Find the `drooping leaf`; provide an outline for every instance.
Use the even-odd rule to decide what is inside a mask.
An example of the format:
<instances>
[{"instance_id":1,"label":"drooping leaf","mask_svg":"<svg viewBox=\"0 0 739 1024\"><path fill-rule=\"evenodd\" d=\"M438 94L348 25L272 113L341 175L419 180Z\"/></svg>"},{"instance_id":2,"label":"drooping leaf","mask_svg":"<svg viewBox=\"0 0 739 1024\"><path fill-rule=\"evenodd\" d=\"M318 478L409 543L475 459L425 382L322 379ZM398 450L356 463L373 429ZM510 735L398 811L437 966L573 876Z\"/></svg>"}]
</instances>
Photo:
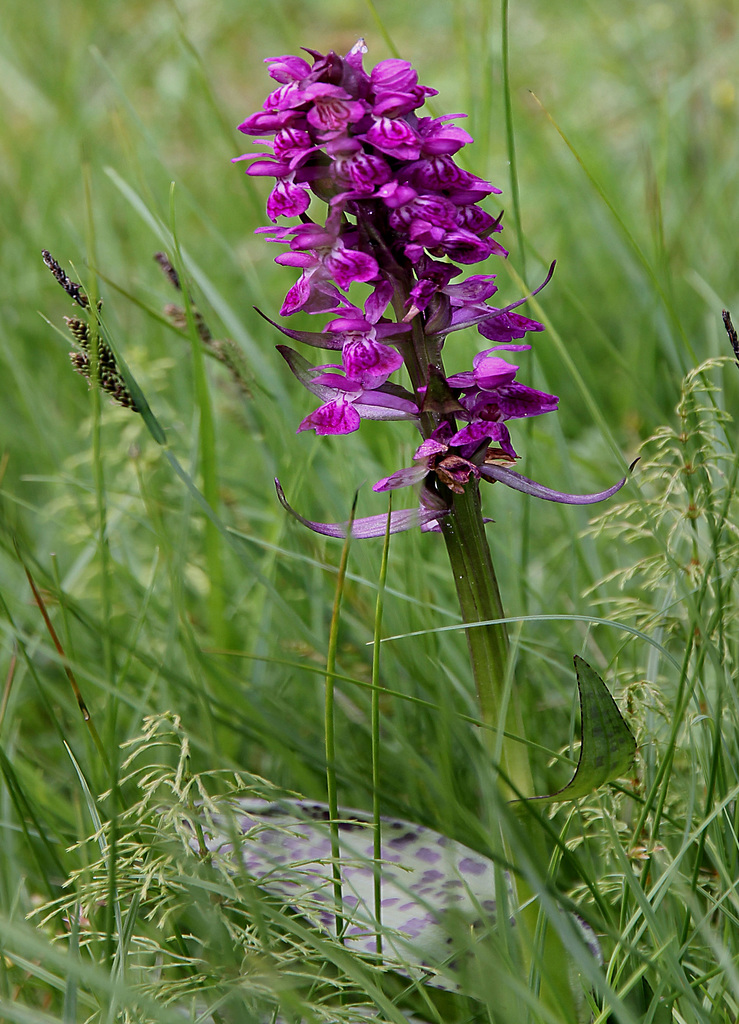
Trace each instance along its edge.
<instances>
[{"instance_id":1,"label":"drooping leaf","mask_svg":"<svg viewBox=\"0 0 739 1024\"><path fill-rule=\"evenodd\" d=\"M393 970L447 991L465 990L465 966L476 942L497 925L496 866L493 860L435 831L401 819L381 817L381 860L374 860L374 826L371 812L339 808L338 832L340 853L341 899L340 915L345 925L342 940L348 951L375 955L377 932L382 936L383 959ZM335 935L336 924L332 848L328 806L324 803L291 799L273 801L245 798L229 801L224 813L208 814L202 829L209 852L234 866L239 859L251 879L265 891L281 899L321 931ZM601 962L600 946L593 930L577 917L573 917L594 960ZM503 903L515 916L515 901L506 871L497 872L508 886ZM382 920L379 930L374 913L376 870L379 874ZM198 840L194 835L190 845L197 850Z\"/></svg>"},{"instance_id":2,"label":"drooping leaf","mask_svg":"<svg viewBox=\"0 0 739 1024\"><path fill-rule=\"evenodd\" d=\"M383 957L400 972L425 980L427 984L453 991L459 989L443 965L465 954L457 942L462 919L471 934L493 927L496 919L495 865L490 859L430 829L400 819L382 818L381 863L374 862L372 813L340 808L338 826L342 899L341 914L346 924L343 940L348 949L375 954L377 925L373 912L375 865L381 875ZM327 804L290 799L277 803L245 798L233 804L232 813L212 819L212 827L204 827L207 846L214 854L231 859L236 849L247 872L265 890L279 896L324 932L335 932L331 836ZM449 915L453 915L458 927L449 928Z\"/></svg>"},{"instance_id":3,"label":"drooping leaf","mask_svg":"<svg viewBox=\"0 0 739 1024\"><path fill-rule=\"evenodd\" d=\"M551 795L533 798L542 801L556 801L574 799L584 796L606 783L624 775L628 770L635 755L636 741L605 684L598 674L580 656L574 656L574 662L577 675L581 715L581 745L578 763L572 779L564 788Z\"/></svg>"}]
</instances>

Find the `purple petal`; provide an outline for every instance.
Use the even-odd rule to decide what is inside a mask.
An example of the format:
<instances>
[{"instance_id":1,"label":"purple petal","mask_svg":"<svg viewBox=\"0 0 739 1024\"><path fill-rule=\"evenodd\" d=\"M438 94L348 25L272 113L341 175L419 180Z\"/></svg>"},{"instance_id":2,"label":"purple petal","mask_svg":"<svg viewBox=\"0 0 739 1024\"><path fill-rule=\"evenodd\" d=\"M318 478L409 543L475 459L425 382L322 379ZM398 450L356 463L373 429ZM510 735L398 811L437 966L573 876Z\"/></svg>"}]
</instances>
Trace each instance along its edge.
<instances>
[{"instance_id":1,"label":"purple petal","mask_svg":"<svg viewBox=\"0 0 739 1024\"><path fill-rule=\"evenodd\" d=\"M416 133L404 119L383 117L375 120L364 137L374 148L398 159L407 160L416 160L420 154L420 141Z\"/></svg>"},{"instance_id":2,"label":"purple petal","mask_svg":"<svg viewBox=\"0 0 739 1024\"><path fill-rule=\"evenodd\" d=\"M376 323L382 315L392 299L394 292L393 284L389 281L383 279L377 283L373 291L368 297L365 302L365 315L370 322Z\"/></svg>"},{"instance_id":3,"label":"purple petal","mask_svg":"<svg viewBox=\"0 0 739 1024\"><path fill-rule=\"evenodd\" d=\"M397 90L404 93L409 91L419 83L417 73L410 63L398 58L390 58L377 63L370 72L370 78L371 84L375 91Z\"/></svg>"},{"instance_id":4,"label":"purple petal","mask_svg":"<svg viewBox=\"0 0 739 1024\"><path fill-rule=\"evenodd\" d=\"M286 176L290 171L289 164L283 161L279 162L265 158L256 160L246 170L246 174L250 176L274 176L280 178Z\"/></svg>"},{"instance_id":5,"label":"purple petal","mask_svg":"<svg viewBox=\"0 0 739 1024\"><path fill-rule=\"evenodd\" d=\"M310 204L310 195L304 187L282 180L278 180L267 202L267 213L271 220L276 221L278 216L295 217L305 212Z\"/></svg>"},{"instance_id":6,"label":"purple petal","mask_svg":"<svg viewBox=\"0 0 739 1024\"><path fill-rule=\"evenodd\" d=\"M418 125L418 130L423 140L423 153L427 156L446 154L454 154L465 145L474 141L471 135L462 129L452 125L443 124L443 119L421 118ZM452 116L467 116L465 115L447 115Z\"/></svg>"},{"instance_id":7,"label":"purple petal","mask_svg":"<svg viewBox=\"0 0 739 1024\"><path fill-rule=\"evenodd\" d=\"M431 437L423 441L414 454L414 459L427 459L434 455L439 454L448 450L448 444Z\"/></svg>"},{"instance_id":8,"label":"purple petal","mask_svg":"<svg viewBox=\"0 0 739 1024\"><path fill-rule=\"evenodd\" d=\"M285 316L289 315L304 307L309 298L311 293L310 274L304 271L300 278L289 288L279 314Z\"/></svg>"},{"instance_id":9,"label":"purple petal","mask_svg":"<svg viewBox=\"0 0 739 1024\"><path fill-rule=\"evenodd\" d=\"M403 364L403 358L395 349L368 339L359 337L345 343L342 355L342 362L347 376L370 388L384 382L387 378Z\"/></svg>"},{"instance_id":10,"label":"purple petal","mask_svg":"<svg viewBox=\"0 0 739 1024\"><path fill-rule=\"evenodd\" d=\"M353 282L366 282L376 277L379 271L378 265L374 258L357 250L348 249L337 245L331 253L326 257L325 266L332 275L340 288L346 291Z\"/></svg>"},{"instance_id":11,"label":"purple petal","mask_svg":"<svg viewBox=\"0 0 739 1024\"><path fill-rule=\"evenodd\" d=\"M428 472L427 466L424 464L398 470L389 476L378 481L373 486L373 491L382 492L413 485L421 482Z\"/></svg>"},{"instance_id":12,"label":"purple petal","mask_svg":"<svg viewBox=\"0 0 739 1024\"><path fill-rule=\"evenodd\" d=\"M289 55L285 55L278 57L265 59L264 63L268 64L270 77L283 84L294 81L299 81L309 75L311 69L309 64L301 57Z\"/></svg>"},{"instance_id":13,"label":"purple petal","mask_svg":"<svg viewBox=\"0 0 739 1024\"><path fill-rule=\"evenodd\" d=\"M326 435L347 434L358 430L362 419L351 401L344 395L339 395L310 414L300 423L297 432L301 432L308 429L314 429L317 435Z\"/></svg>"},{"instance_id":14,"label":"purple petal","mask_svg":"<svg viewBox=\"0 0 739 1024\"><path fill-rule=\"evenodd\" d=\"M390 216L390 226L396 228L412 228L419 221L450 231L456 226L457 208L448 200L441 196L433 195L421 195L415 197L410 201L397 209Z\"/></svg>"},{"instance_id":15,"label":"purple petal","mask_svg":"<svg viewBox=\"0 0 739 1024\"><path fill-rule=\"evenodd\" d=\"M358 383L339 373L329 373L323 372L312 380L314 384L330 388L336 392L336 394L343 393L351 394L358 398L362 393L362 387ZM341 369L332 364L327 364L320 370L333 369Z\"/></svg>"},{"instance_id":16,"label":"purple petal","mask_svg":"<svg viewBox=\"0 0 739 1024\"><path fill-rule=\"evenodd\" d=\"M296 111L287 109L281 111L263 110L250 115L243 123L238 126L238 130L246 134L255 135L261 135L265 133L278 131L297 120L302 120L303 115Z\"/></svg>"},{"instance_id":17,"label":"purple petal","mask_svg":"<svg viewBox=\"0 0 739 1024\"><path fill-rule=\"evenodd\" d=\"M282 85L268 95L263 105L265 111L290 113L294 115L298 113L295 108L303 104L303 92L298 81L291 81ZM301 112L297 115L303 120L305 114Z\"/></svg>"},{"instance_id":18,"label":"purple petal","mask_svg":"<svg viewBox=\"0 0 739 1024\"><path fill-rule=\"evenodd\" d=\"M497 356L489 355L482 359L476 359L474 363L474 376L476 384L483 390L489 391L503 384L509 384L513 382L519 367L509 363L504 359Z\"/></svg>"},{"instance_id":19,"label":"purple petal","mask_svg":"<svg viewBox=\"0 0 739 1024\"><path fill-rule=\"evenodd\" d=\"M334 161L333 172L338 182L352 187L359 192L370 195L392 178L392 172L386 161L381 157L361 152L346 158L340 158Z\"/></svg>"},{"instance_id":20,"label":"purple petal","mask_svg":"<svg viewBox=\"0 0 739 1024\"><path fill-rule=\"evenodd\" d=\"M446 510L431 510L414 508L394 511L390 515L390 533L398 533L418 527L423 527L447 514ZM284 509L302 524L314 532L327 536L339 538L346 538L349 522L336 524L311 521L298 514L288 503L278 479L274 479L278 498ZM354 519L351 534L355 539L366 539L384 536L387 528L388 514L382 514Z\"/></svg>"},{"instance_id":21,"label":"purple petal","mask_svg":"<svg viewBox=\"0 0 739 1024\"><path fill-rule=\"evenodd\" d=\"M558 405L558 397L517 383L501 385L497 390L494 397L503 419L520 418L542 414L552 411L557 411Z\"/></svg>"},{"instance_id":22,"label":"purple petal","mask_svg":"<svg viewBox=\"0 0 739 1024\"><path fill-rule=\"evenodd\" d=\"M278 265L296 267L305 269L318 266L320 261L312 252L301 252L291 251L279 254L274 260ZM282 241L278 238L277 241Z\"/></svg>"},{"instance_id":23,"label":"purple petal","mask_svg":"<svg viewBox=\"0 0 739 1024\"><path fill-rule=\"evenodd\" d=\"M400 341L409 340L403 336L412 330L412 325L408 323L389 321L379 322L375 324L375 334L377 339L390 339Z\"/></svg>"},{"instance_id":24,"label":"purple petal","mask_svg":"<svg viewBox=\"0 0 739 1024\"><path fill-rule=\"evenodd\" d=\"M499 255L507 256L507 252L498 243L491 239L481 239L474 232L461 228L447 232L443 237L442 247L445 253L454 261L467 265L482 262L492 253L497 251Z\"/></svg>"},{"instance_id":25,"label":"purple petal","mask_svg":"<svg viewBox=\"0 0 739 1024\"><path fill-rule=\"evenodd\" d=\"M485 338L492 341L506 342L513 338L521 338L528 332L543 331L544 327L541 323L517 313L507 312L501 313L483 321L478 324L478 332Z\"/></svg>"},{"instance_id":26,"label":"purple petal","mask_svg":"<svg viewBox=\"0 0 739 1024\"><path fill-rule=\"evenodd\" d=\"M476 387L474 373L471 371L464 371L464 372L447 377L447 382L451 387L468 388Z\"/></svg>"},{"instance_id":27,"label":"purple petal","mask_svg":"<svg viewBox=\"0 0 739 1024\"><path fill-rule=\"evenodd\" d=\"M444 290L450 297L463 303L478 303L486 301L498 290L494 282L496 275L471 275L463 281L456 284L446 286Z\"/></svg>"},{"instance_id":28,"label":"purple petal","mask_svg":"<svg viewBox=\"0 0 739 1024\"><path fill-rule=\"evenodd\" d=\"M338 226L334 220L327 221L325 225L318 224L313 222L302 224L286 230L286 235L292 235L291 250L308 250L329 248L336 243Z\"/></svg>"},{"instance_id":29,"label":"purple petal","mask_svg":"<svg viewBox=\"0 0 739 1024\"><path fill-rule=\"evenodd\" d=\"M488 438L498 443L512 458L516 458L516 453L511 444L509 431L504 423L479 419L469 424L455 434L451 439L450 444L457 446L478 443L484 439Z\"/></svg>"},{"instance_id":30,"label":"purple petal","mask_svg":"<svg viewBox=\"0 0 739 1024\"><path fill-rule=\"evenodd\" d=\"M626 476L606 491L590 494L571 494L550 489L513 471L494 464L483 464L480 468L480 474L489 480L501 482L512 488L541 499L560 503L583 505L599 502L610 497L622 488L626 481ZM632 463L631 470L636 463Z\"/></svg>"},{"instance_id":31,"label":"purple petal","mask_svg":"<svg viewBox=\"0 0 739 1024\"><path fill-rule=\"evenodd\" d=\"M475 204L467 204L457 209L457 222L459 226L473 232L482 237L487 237L490 233L500 231L502 227L499 219L495 218Z\"/></svg>"},{"instance_id":32,"label":"purple petal","mask_svg":"<svg viewBox=\"0 0 739 1024\"><path fill-rule=\"evenodd\" d=\"M295 128L286 128L277 133L274 140L274 152L277 157L290 159L292 167L296 158L300 158L318 149L313 144L309 133Z\"/></svg>"},{"instance_id":33,"label":"purple petal","mask_svg":"<svg viewBox=\"0 0 739 1024\"><path fill-rule=\"evenodd\" d=\"M390 209L394 209L410 201L418 195L417 191L408 185L394 180L378 189L377 197L382 198L385 203Z\"/></svg>"}]
</instances>

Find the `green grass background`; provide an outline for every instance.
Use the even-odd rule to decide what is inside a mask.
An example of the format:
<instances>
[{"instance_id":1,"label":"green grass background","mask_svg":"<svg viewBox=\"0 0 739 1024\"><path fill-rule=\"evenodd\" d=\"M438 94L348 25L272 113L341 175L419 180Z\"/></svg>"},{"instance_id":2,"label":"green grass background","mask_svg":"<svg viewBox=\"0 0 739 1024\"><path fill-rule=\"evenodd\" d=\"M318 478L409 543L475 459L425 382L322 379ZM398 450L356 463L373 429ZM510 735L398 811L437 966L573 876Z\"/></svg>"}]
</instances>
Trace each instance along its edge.
<instances>
[{"instance_id":1,"label":"green grass background","mask_svg":"<svg viewBox=\"0 0 739 1024\"><path fill-rule=\"evenodd\" d=\"M369 485L410 460L416 440L403 424L367 424L350 438L318 438L294 429L312 405L272 348L280 340L252 306L274 316L293 277L253 229L265 223L266 186L228 161L251 147L234 127L260 105L270 85L262 59L308 47L345 53L360 35L368 43L367 67L398 50L437 91L433 113L467 111L475 145L464 151L465 166L502 187L510 267L494 267L506 302L540 281L551 258L559 261L554 279L537 300L548 329L521 358L520 378L561 396L560 413L514 431L524 472L563 490L600 490L616 480L659 424L673 423L683 374L708 357L729 354L720 309L739 311L737 168L739 164L739 8L735 2L516 2L510 9L510 84L524 253L517 238L503 100L500 9L481 1L367 4L354 0L81 3L10 0L0 12L0 438L1 752L0 827L0 1017L10 1020L106 1019L63 998L66 961L45 942L64 929L24 921L89 855L67 849L95 829L69 747L96 798L118 777L119 745L139 735L145 716L171 710L191 737L191 770L244 769L316 798L324 797L322 677L340 547L290 522L276 502L272 480L279 475L291 502L312 519L345 520L358 487L360 516L385 510ZM436 709L389 697L383 705L383 808L480 846L475 824L490 785L473 728L458 715L476 713L462 635L428 633L384 645L383 683ZM488 487L489 537L509 614L607 615L623 592L601 578L665 550L661 534L584 536L589 510L546 505ZM646 642L573 619L521 624L517 684L533 738L549 751L566 750L577 734L572 653L584 653L625 699L643 747L637 785L643 795L656 779L679 685ZM664 796L687 834L734 786L736 610L731 577L716 600L727 627L709 678L701 661L694 676L712 732L686 718L675 757L682 783ZM337 718L340 802L370 806L369 653L381 552L380 541L352 547L342 620L338 669L355 680L341 685ZM105 324L166 434L168 450L211 504L214 522L136 415L98 401L69 366L62 317L75 311L40 260L45 247L88 289L103 296ZM392 539L384 624L387 636L427 630L457 622L454 593L438 538L409 534ZM250 396L161 317L162 306L177 299L151 256L171 244L174 227L194 298L214 333L241 345L250 375ZM572 827L594 820L593 876L605 876L623 924L633 909L625 862L607 856L609 818L628 850L657 836L629 834L639 811L605 797ZM729 1020L739 994L732 966L737 930L731 893L716 931L727 959L717 995L706 982L678 1020ZM42 590L110 763L97 752L27 585L15 544ZM670 594L679 628L657 635L679 657L700 616L683 582L692 547L686 541ZM642 937L655 990L660 951L680 930L669 914ZM538 791L551 792L567 779L567 769L540 751L534 758ZM476 332L450 339L444 354L449 371L465 369L477 347ZM737 408L739 375L731 363L714 373L721 409ZM694 849L676 871L694 895L699 884ZM719 856L730 886L734 840L729 826ZM667 602L666 587L635 598ZM701 958L722 958L703 936ZM89 959L106 960L93 943Z\"/></svg>"}]
</instances>

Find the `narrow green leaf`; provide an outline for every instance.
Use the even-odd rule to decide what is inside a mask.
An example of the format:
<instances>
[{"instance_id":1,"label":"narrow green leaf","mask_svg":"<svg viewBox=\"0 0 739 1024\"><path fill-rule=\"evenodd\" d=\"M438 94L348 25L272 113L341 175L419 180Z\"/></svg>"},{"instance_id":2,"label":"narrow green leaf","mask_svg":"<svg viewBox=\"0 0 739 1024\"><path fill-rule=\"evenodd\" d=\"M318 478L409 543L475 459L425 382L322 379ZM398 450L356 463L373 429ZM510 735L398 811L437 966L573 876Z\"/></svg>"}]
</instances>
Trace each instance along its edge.
<instances>
[{"instance_id":1,"label":"narrow green leaf","mask_svg":"<svg viewBox=\"0 0 739 1024\"><path fill-rule=\"evenodd\" d=\"M632 763L636 747L636 741L605 684L598 674L578 655L574 659L577 676L581 714L581 743L579 760L573 778L564 788L551 795L534 798L540 801L555 801L575 799L588 794L602 785L624 775Z\"/></svg>"},{"instance_id":2,"label":"narrow green leaf","mask_svg":"<svg viewBox=\"0 0 739 1024\"><path fill-rule=\"evenodd\" d=\"M342 881L339 864L340 853L339 830L337 820L339 816L338 807L336 768L335 721L335 681L334 677L340 620L340 615L346 572L359 491L354 497L348 524L348 530L343 546L336 586L327 653L325 695L325 743L327 790L330 821L332 869L334 900L336 911L336 937L342 945L345 921L340 915L343 901L342 892Z\"/></svg>"},{"instance_id":3,"label":"narrow green leaf","mask_svg":"<svg viewBox=\"0 0 739 1024\"><path fill-rule=\"evenodd\" d=\"M63 1012L63 1024L75 1024L78 1018L77 1008L78 980L71 972L66 980L64 995ZM75 959L79 957L79 924L80 906L78 902L74 907L70 925L69 952Z\"/></svg>"},{"instance_id":4,"label":"narrow green leaf","mask_svg":"<svg viewBox=\"0 0 739 1024\"><path fill-rule=\"evenodd\" d=\"M137 411L141 416L151 436L156 443L163 446L167 444L167 438L164 430L151 409L147 400L141 388L134 377L123 356L120 349L115 343L99 315L98 318L98 327L106 342L113 352L121 375L131 396L136 404Z\"/></svg>"}]
</instances>

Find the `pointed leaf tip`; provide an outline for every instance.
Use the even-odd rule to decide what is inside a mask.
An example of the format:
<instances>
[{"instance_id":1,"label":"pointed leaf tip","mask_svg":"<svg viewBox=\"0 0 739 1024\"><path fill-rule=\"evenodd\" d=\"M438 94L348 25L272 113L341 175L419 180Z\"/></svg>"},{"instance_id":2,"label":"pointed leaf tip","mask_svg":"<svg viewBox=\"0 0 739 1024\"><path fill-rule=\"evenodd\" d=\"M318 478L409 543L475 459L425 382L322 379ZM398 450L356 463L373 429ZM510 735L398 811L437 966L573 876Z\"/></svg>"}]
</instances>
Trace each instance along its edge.
<instances>
[{"instance_id":1,"label":"pointed leaf tip","mask_svg":"<svg viewBox=\"0 0 739 1024\"><path fill-rule=\"evenodd\" d=\"M537 498L553 502L577 505L591 504L605 500L619 491L624 485L628 478L623 478L605 491L587 494L576 494L558 491L547 487L520 474L504 466L491 463L485 463L480 468L480 475L490 481L498 481L513 489ZM631 470L636 463L632 463Z\"/></svg>"},{"instance_id":2,"label":"pointed leaf tip","mask_svg":"<svg viewBox=\"0 0 739 1024\"><path fill-rule=\"evenodd\" d=\"M580 656L574 656L574 663L577 675L581 714L581 744L578 764L570 782L554 794L532 798L538 801L551 802L576 799L586 795L603 785L624 775L631 766L636 750L635 738L601 677Z\"/></svg>"}]
</instances>

